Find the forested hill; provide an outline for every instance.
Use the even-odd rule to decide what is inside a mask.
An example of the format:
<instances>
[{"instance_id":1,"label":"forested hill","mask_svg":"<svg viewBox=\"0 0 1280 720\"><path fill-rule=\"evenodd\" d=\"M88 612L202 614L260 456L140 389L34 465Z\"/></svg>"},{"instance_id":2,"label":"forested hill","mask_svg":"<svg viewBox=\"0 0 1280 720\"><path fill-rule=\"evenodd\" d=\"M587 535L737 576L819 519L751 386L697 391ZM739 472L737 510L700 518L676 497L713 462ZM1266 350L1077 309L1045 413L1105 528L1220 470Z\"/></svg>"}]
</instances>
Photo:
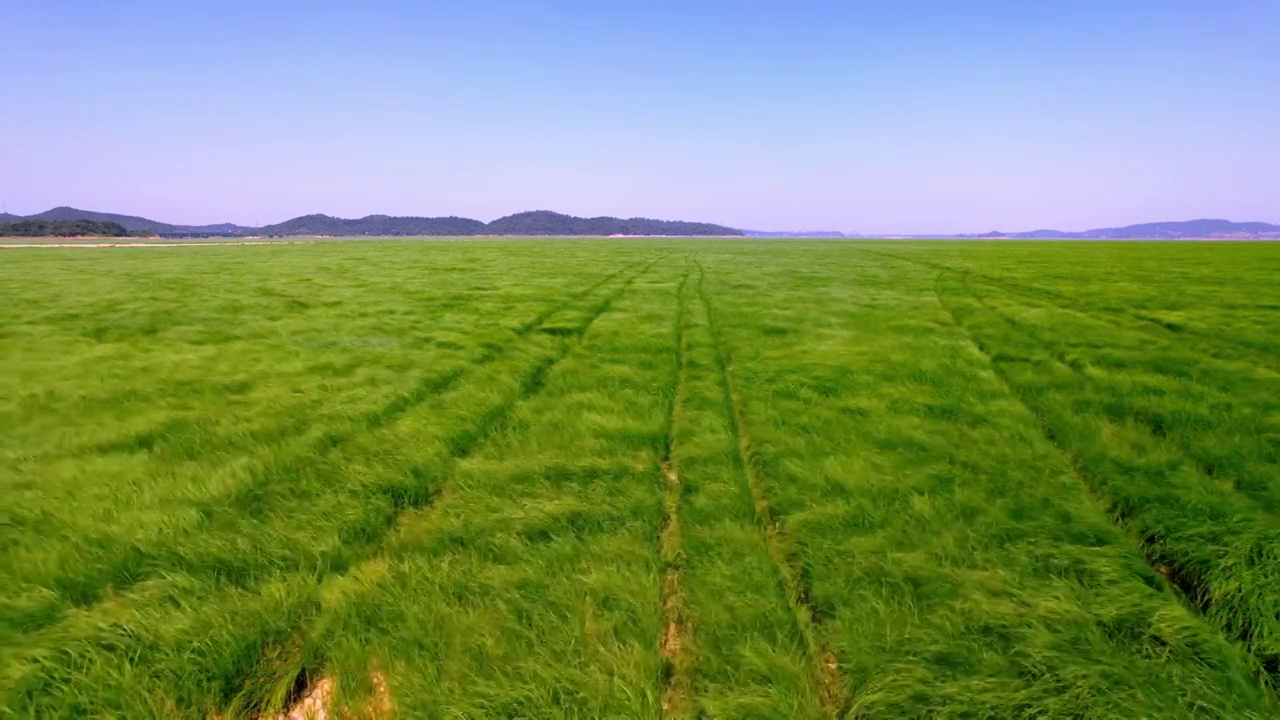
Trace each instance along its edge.
<instances>
[{"instance_id":1,"label":"forested hill","mask_svg":"<svg viewBox=\"0 0 1280 720\"><path fill-rule=\"evenodd\" d=\"M60 206L44 212L24 217L16 216L9 216L12 220L57 221L73 221L82 220L117 223L129 231L157 234L223 234L232 235L253 229L226 223L202 226L178 225L156 221L141 217L82 210L64 206Z\"/></svg>"},{"instance_id":2,"label":"forested hill","mask_svg":"<svg viewBox=\"0 0 1280 720\"><path fill-rule=\"evenodd\" d=\"M706 236L742 236L742 231L715 224L683 221L668 221L639 218L622 219L610 217L580 218L548 211L531 211L508 216L487 224L485 234L497 235L596 236L623 235Z\"/></svg>"},{"instance_id":3,"label":"forested hill","mask_svg":"<svg viewBox=\"0 0 1280 720\"><path fill-rule=\"evenodd\" d=\"M610 217L581 218L548 211L525 212L501 218L490 223L459 217L406 217L372 215L357 219L344 219L321 214L307 215L264 227L247 227L227 223L201 226L168 224L140 217L80 210L67 207L61 207L27 217L7 216L13 220L31 220L54 221L83 220L118 223L127 230L170 236L179 236L187 234L241 236L249 235L286 236L469 236L502 235L567 236L652 235L683 236L741 236L743 231L708 223L656 220L644 218L621 219Z\"/></svg>"},{"instance_id":4,"label":"forested hill","mask_svg":"<svg viewBox=\"0 0 1280 720\"><path fill-rule=\"evenodd\" d=\"M293 236L465 236L485 234L486 223L466 218L450 217L431 218L427 217L396 217L384 215L373 215L358 219L343 219L320 214L313 214L256 229L253 234Z\"/></svg>"},{"instance_id":5,"label":"forested hill","mask_svg":"<svg viewBox=\"0 0 1280 720\"><path fill-rule=\"evenodd\" d=\"M372 215L356 219L344 219L321 214L307 215L264 227L249 227L226 223L206 225L180 225L160 222L141 217L60 207L26 217L0 213L0 223L27 221L86 221L115 223L132 233L156 234L168 237L199 236L474 236L738 236L783 237L842 237L838 232L793 233L746 231L709 223L609 217L582 218L549 211L523 212L488 222L458 217L427 217ZM1072 232L1048 229L1014 233L993 232L980 235L953 235L962 238L1108 239L1280 239L1280 226L1263 222L1235 222L1216 218L1175 222L1163 222Z\"/></svg>"},{"instance_id":6,"label":"forested hill","mask_svg":"<svg viewBox=\"0 0 1280 720\"><path fill-rule=\"evenodd\" d=\"M0 237L126 237L134 234L118 223L89 220L20 220L15 222L0 223Z\"/></svg>"},{"instance_id":7,"label":"forested hill","mask_svg":"<svg viewBox=\"0 0 1280 720\"><path fill-rule=\"evenodd\" d=\"M486 224L478 220L456 217L399 217L375 215L349 220L323 215L308 215L258 229L255 234L291 236L318 235L341 236L460 236L504 235L519 236L577 236L644 235L696 236L741 235L741 231L708 223L654 220L642 218L621 219L610 217L580 218L547 211L533 211L508 216Z\"/></svg>"}]
</instances>

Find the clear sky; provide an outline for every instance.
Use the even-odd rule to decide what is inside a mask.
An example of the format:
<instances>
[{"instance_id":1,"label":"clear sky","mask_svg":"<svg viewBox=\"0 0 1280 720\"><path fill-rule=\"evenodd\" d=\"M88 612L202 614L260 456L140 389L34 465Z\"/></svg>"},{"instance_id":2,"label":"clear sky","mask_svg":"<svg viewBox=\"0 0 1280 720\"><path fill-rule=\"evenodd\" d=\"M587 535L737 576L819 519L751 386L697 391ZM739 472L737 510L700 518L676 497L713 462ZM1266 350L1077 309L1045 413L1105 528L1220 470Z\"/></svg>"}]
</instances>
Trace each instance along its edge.
<instances>
[{"instance_id":1,"label":"clear sky","mask_svg":"<svg viewBox=\"0 0 1280 720\"><path fill-rule=\"evenodd\" d=\"M748 228L912 233L1093 227L1203 217L1280 222L1280 0L1123 0L637 1L199 2L13 0L0 17L0 197L11 213L30 214L58 205L142 215L169 222L264 224L315 211L333 215L461 215L487 220L522 210L700 220Z\"/></svg>"}]
</instances>

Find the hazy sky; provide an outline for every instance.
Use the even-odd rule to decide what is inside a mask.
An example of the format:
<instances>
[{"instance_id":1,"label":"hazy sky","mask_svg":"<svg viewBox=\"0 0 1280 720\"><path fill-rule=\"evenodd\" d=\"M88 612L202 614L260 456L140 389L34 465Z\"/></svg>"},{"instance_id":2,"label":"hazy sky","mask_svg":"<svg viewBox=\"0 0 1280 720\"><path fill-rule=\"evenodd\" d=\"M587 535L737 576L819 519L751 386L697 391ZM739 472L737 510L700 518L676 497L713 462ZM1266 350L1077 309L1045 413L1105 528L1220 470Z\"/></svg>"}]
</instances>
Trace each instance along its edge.
<instances>
[{"instance_id":1,"label":"hazy sky","mask_svg":"<svg viewBox=\"0 0 1280 720\"><path fill-rule=\"evenodd\" d=\"M1280 222L1280 5L1277 0L904 0L867 2L637 1L171 2L16 0L5 5L0 60L0 197L12 213L28 214L59 205L143 215L170 222L262 224L316 211L350 218L368 214L461 215L487 220L521 210L701 220L757 229L833 229L863 233L1067 229L1208 216Z\"/></svg>"}]
</instances>

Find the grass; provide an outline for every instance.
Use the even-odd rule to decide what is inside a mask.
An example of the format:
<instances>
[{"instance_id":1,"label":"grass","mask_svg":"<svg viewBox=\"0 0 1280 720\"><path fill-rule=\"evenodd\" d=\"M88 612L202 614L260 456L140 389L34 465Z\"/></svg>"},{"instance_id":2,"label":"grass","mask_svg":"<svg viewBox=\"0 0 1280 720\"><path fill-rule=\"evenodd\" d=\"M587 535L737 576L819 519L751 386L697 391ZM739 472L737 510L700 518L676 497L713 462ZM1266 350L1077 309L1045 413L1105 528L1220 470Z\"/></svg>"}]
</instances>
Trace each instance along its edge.
<instances>
[{"instance_id":1,"label":"grass","mask_svg":"<svg viewBox=\"0 0 1280 720\"><path fill-rule=\"evenodd\" d=\"M13 249L0 267L0 488L0 717L251 717L285 708L323 678L335 680L336 703L371 708L381 681L400 717L1276 717L1280 660L1280 522L1280 365L1276 332L1280 251L1272 244L544 241L377 241L168 249Z\"/></svg>"}]
</instances>

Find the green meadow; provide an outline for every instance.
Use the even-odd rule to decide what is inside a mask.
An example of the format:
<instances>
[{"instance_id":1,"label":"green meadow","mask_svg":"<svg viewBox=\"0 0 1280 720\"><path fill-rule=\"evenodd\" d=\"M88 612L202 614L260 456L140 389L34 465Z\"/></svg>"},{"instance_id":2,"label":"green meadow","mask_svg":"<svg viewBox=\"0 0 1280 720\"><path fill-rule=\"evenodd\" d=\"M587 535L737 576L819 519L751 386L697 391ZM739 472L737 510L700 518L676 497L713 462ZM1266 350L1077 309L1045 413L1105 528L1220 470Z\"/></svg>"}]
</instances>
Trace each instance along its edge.
<instances>
[{"instance_id":1,"label":"green meadow","mask_svg":"<svg viewBox=\"0 0 1280 720\"><path fill-rule=\"evenodd\" d=\"M325 685L334 716L400 718L879 718L920 717L1280 718L1280 245L1270 243L894 242L670 240L380 240L210 247L0 249L0 718L273 718Z\"/></svg>"}]
</instances>

